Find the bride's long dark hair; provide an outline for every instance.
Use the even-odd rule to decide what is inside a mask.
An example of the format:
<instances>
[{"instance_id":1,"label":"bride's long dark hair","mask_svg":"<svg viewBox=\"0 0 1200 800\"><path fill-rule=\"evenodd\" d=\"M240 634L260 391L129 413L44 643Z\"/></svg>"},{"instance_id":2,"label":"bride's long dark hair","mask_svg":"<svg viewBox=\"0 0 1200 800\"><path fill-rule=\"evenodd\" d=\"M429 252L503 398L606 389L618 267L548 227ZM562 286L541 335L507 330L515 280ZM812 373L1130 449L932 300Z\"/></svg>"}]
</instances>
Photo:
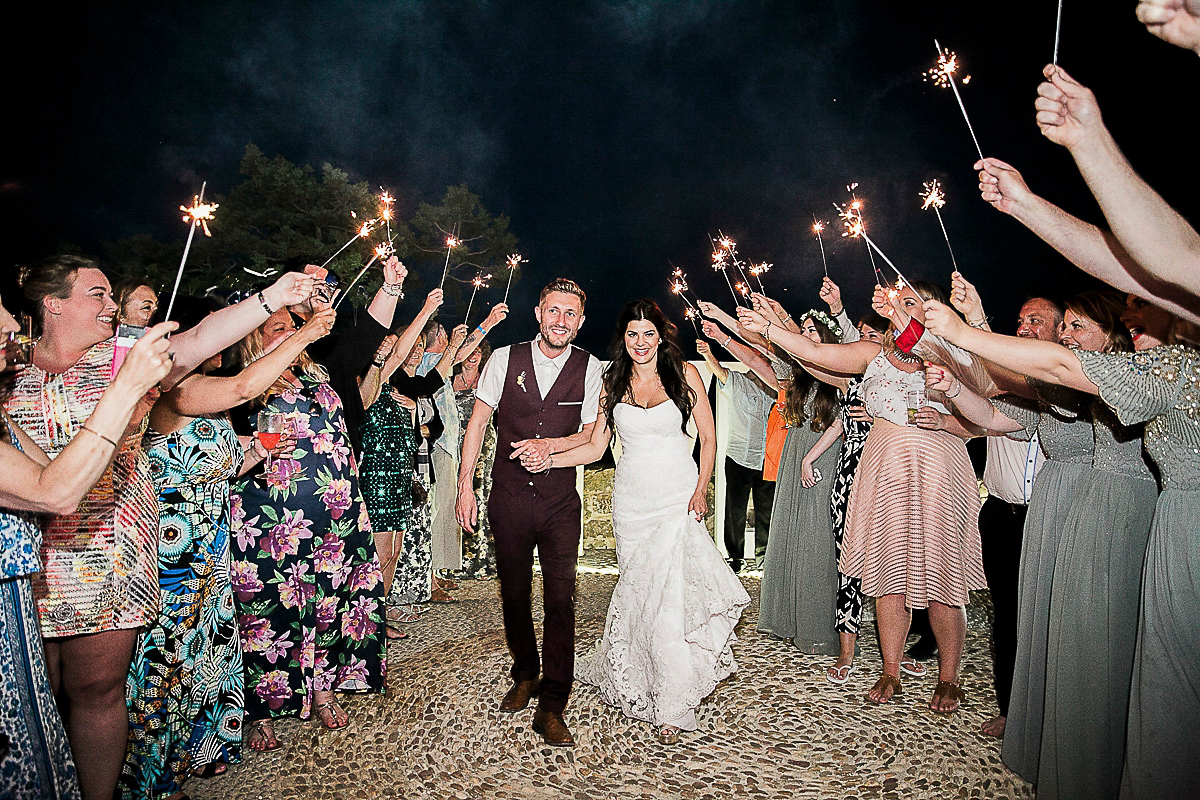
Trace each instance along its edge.
<instances>
[{"instance_id":1,"label":"bride's long dark hair","mask_svg":"<svg viewBox=\"0 0 1200 800\"><path fill-rule=\"evenodd\" d=\"M678 344L676 326L667 320L655 301L644 298L632 301L624 307L618 318L616 331L609 350L610 362L603 375L603 385L606 397L602 409L609 426L613 427L613 411L621 401L632 402L631 383L634 363L626 348L625 337L630 321L646 320L654 325L660 337L657 355L657 372L668 398L679 408L682 416L681 428L685 434L696 400L696 393L688 384L685 377L683 352Z\"/></svg>"}]
</instances>

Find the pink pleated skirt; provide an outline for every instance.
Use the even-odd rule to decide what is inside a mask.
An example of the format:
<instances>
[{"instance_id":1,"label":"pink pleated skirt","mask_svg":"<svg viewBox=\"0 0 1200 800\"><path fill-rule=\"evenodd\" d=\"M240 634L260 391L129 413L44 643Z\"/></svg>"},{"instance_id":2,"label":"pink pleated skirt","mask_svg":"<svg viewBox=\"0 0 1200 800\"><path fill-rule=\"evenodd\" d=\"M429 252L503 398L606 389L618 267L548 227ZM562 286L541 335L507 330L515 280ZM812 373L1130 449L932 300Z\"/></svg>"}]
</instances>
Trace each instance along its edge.
<instances>
[{"instance_id":1,"label":"pink pleated skirt","mask_svg":"<svg viewBox=\"0 0 1200 800\"><path fill-rule=\"evenodd\" d=\"M963 440L949 433L899 426L877 418L865 443L849 500L846 529L839 569L844 575L861 578L863 594L873 597L903 593L909 608L926 608L931 601L954 606L967 605L969 590L986 588L978 523L980 504L978 483Z\"/></svg>"}]
</instances>

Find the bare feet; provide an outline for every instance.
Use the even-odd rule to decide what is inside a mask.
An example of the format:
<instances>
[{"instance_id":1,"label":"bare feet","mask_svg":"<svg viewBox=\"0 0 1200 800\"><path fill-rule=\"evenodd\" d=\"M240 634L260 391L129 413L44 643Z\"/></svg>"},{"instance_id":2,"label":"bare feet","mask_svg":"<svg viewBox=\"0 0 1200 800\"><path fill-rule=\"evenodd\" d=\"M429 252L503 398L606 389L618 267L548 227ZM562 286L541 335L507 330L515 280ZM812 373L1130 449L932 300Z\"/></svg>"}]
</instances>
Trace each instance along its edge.
<instances>
[{"instance_id":1,"label":"bare feet","mask_svg":"<svg viewBox=\"0 0 1200 800\"><path fill-rule=\"evenodd\" d=\"M989 720L981 725L981 733L998 738L1003 738L1006 726L1006 716L1002 715L998 715Z\"/></svg>"}]
</instances>

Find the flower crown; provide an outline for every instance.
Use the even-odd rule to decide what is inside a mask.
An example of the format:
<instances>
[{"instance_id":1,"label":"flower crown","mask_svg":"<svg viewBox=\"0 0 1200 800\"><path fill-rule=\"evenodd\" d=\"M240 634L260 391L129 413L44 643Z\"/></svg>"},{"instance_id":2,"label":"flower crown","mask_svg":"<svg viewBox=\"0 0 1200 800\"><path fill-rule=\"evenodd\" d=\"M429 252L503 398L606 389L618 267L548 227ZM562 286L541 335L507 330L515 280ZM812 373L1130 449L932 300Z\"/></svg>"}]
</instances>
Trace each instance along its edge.
<instances>
[{"instance_id":1,"label":"flower crown","mask_svg":"<svg viewBox=\"0 0 1200 800\"><path fill-rule=\"evenodd\" d=\"M842 332L840 326L826 313L815 309L811 309L800 316L800 320L811 317L820 322L825 326L840 340L842 336Z\"/></svg>"}]
</instances>

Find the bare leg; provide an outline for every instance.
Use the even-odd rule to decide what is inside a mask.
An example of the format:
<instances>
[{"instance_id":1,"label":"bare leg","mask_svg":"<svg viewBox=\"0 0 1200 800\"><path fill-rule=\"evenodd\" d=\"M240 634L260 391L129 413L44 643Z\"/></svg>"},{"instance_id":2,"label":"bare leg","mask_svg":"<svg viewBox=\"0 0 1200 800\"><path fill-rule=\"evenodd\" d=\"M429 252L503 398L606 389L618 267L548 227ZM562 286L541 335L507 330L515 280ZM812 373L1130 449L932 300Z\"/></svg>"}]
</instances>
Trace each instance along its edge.
<instances>
[{"instance_id":1,"label":"bare leg","mask_svg":"<svg viewBox=\"0 0 1200 800\"><path fill-rule=\"evenodd\" d=\"M125 686L138 629L103 632L59 639L59 680L70 711L67 733L77 769L82 796L86 800L111 800L121 771L128 737L128 719L125 698Z\"/></svg>"},{"instance_id":2,"label":"bare leg","mask_svg":"<svg viewBox=\"0 0 1200 800\"><path fill-rule=\"evenodd\" d=\"M879 630L880 642L884 663L883 674L898 678L900 673L899 665L902 657L910 620L910 613L905 604L905 595L895 594L876 598L876 613ZM894 691L889 687L879 691L873 689L867 695L873 702L888 702Z\"/></svg>"},{"instance_id":3,"label":"bare leg","mask_svg":"<svg viewBox=\"0 0 1200 800\"><path fill-rule=\"evenodd\" d=\"M402 542L403 532L382 531L374 533L374 539L381 568L385 598L389 595L392 586L400 552L400 543Z\"/></svg>"},{"instance_id":4,"label":"bare leg","mask_svg":"<svg viewBox=\"0 0 1200 800\"><path fill-rule=\"evenodd\" d=\"M966 617L964 608L960 606L952 606L930 601L929 620L939 647L939 681L958 685L960 663L965 640ZM957 700L944 698L936 701L937 705L930 705L936 711L953 711L957 706Z\"/></svg>"},{"instance_id":5,"label":"bare leg","mask_svg":"<svg viewBox=\"0 0 1200 800\"><path fill-rule=\"evenodd\" d=\"M843 683L848 679L850 672L849 668L853 666L857 634L841 632L839 636L839 655L835 664L827 668L827 678L834 683Z\"/></svg>"}]
</instances>

